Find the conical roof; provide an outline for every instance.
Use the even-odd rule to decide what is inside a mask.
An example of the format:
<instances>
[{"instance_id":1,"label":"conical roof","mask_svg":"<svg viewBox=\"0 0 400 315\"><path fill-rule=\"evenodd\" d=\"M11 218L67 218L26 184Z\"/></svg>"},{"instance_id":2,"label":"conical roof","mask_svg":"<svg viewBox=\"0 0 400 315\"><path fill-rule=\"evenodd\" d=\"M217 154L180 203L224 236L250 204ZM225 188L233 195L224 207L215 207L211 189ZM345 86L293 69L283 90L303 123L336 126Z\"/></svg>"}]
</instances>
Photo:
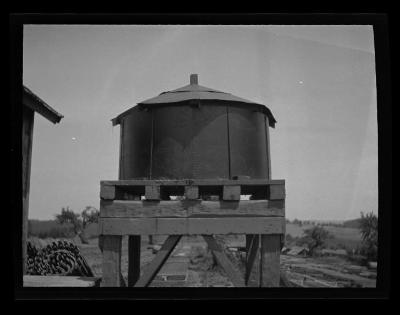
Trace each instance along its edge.
<instances>
[{"instance_id":1,"label":"conical roof","mask_svg":"<svg viewBox=\"0 0 400 315\"><path fill-rule=\"evenodd\" d=\"M271 112L265 105L258 103L224 92L199 85L197 74L192 74L190 77L190 84L174 90L164 92L155 97L139 102L138 105L145 106L158 105L162 104L177 103L193 100L214 100L258 105L259 110L265 113L269 119L269 125L274 128L276 121ZM114 119L112 120L114 125L119 123L119 119L127 112L124 112Z\"/></svg>"}]
</instances>

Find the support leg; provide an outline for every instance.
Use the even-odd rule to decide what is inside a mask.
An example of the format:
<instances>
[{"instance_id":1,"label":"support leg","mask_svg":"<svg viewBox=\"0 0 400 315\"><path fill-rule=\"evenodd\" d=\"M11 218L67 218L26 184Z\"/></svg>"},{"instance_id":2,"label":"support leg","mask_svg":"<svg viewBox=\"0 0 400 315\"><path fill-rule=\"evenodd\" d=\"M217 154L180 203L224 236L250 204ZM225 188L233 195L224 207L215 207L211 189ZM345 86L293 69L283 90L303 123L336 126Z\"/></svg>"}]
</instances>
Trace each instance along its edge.
<instances>
[{"instance_id":1,"label":"support leg","mask_svg":"<svg viewBox=\"0 0 400 315\"><path fill-rule=\"evenodd\" d=\"M101 287L117 287L121 286L121 279L120 275L121 271L121 249L122 237L113 235L103 235L102 238L103 255L102 274L102 278Z\"/></svg>"},{"instance_id":2,"label":"support leg","mask_svg":"<svg viewBox=\"0 0 400 315\"><path fill-rule=\"evenodd\" d=\"M260 281L260 287L279 287L280 279L280 245L281 239L279 234L273 234L271 235L261 235L261 246Z\"/></svg>"},{"instance_id":3,"label":"support leg","mask_svg":"<svg viewBox=\"0 0 400 315\"><path fill-rule=\"evenodd\" d=\"M140 276L140 265L141 243L141 236L139 235L130 235L128 241L128 285L129 287L133 287L139 278Z\"/></svg>"},{"instance_id":4,"label":"support leg","mask_svg":"<svg viewBox=\"0 0 400 315\"><path fill-rule=\"evenodd\" d=\"M254 236L253 234L247 234L245 235L246 239L246 254L248 257L249 250L252 240Z\"/></svg>"},{"instance_id":5,"label":"support leg","mask_svg":"<svg viewBox=\"0 0 400 315\"><path fill-rule=\"evenodd\" d=\"M256 256L259 249L259 235L251 235L253 237L249 238L249 245L247 248L246 262L245 281L246 286L248 286L249 282L250 275L251 275ZM247 236L245 237L250 236L250 235L245 235Z\"/></svg>"}]
</instances>

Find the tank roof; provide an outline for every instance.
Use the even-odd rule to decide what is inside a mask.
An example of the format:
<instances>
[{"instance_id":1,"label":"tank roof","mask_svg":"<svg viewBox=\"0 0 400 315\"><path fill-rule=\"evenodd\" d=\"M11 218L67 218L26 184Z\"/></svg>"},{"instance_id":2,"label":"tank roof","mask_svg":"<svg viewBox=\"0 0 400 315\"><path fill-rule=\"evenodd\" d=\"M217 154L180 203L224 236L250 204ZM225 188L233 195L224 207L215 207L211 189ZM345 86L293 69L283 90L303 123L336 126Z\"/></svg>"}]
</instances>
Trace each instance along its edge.
<instances>
[{"instance_id":1,"label":"tank roof","mask_svg":"<svg viewBox=\"0 0 400 315\"><path fill-rule=\"evenodd\" d=\"M214 100L248 104L257 105L261 112L265 113L268 117L270 126L275 127L276 121L271 111L263 104L258 103L224 92L202 86L198 84L198 78L197 74L192 74L190 77L190 84L174 90L163 92L157 96L138 103L139 106L148 106L164 104L177 103L193 100ZM129 109L116 117L117 118L112 119L113 125L118 124L121 117L128 113Z\"/></svg>"}]
</instances>

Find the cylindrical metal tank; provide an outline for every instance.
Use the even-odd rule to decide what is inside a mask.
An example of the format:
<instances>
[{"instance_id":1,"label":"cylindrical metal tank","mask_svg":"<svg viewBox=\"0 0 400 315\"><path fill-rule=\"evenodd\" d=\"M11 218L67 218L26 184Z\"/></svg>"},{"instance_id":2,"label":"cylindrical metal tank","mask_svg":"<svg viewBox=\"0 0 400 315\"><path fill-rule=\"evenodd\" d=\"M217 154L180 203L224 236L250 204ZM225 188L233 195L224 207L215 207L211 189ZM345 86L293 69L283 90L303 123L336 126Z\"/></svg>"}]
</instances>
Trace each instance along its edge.
<instances>
[{"instance_id":1,"label":"cylindrical metal tank","mask_svg":"<svg viewBox=\"0 0 400 315\"><path fill-rule=\"evenodd\" d=\"M270 170L268 128L276 123L272 114L265 106L235 97L229 94L202 87L197 84L197 78L192 76L190 85L177 90L160 94L160 97L143 102L115 118L112 123L121 125L120 161L120 179L203 179L214 178L229 179L235 176L248 176L252 178L269 178Z\"/></svg>"}]
</instances>

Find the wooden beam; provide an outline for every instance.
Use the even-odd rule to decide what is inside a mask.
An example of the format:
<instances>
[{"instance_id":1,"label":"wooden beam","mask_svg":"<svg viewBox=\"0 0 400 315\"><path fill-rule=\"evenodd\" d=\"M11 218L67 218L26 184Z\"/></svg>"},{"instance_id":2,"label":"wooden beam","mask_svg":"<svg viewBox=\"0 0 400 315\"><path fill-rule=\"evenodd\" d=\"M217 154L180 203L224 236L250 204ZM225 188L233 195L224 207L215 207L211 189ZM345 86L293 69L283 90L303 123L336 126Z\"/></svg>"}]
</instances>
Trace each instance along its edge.
<instances>
[{"instance_id":1,"label":"wooden beam","mask_svg":"<svg viewBox=\"0 0 400 315\"><path fill-rule=\"evenodd\" d=\"M103 253L102 274L102 278L101 287L121 287L121 277L120 279L121 271L121 249L122 237L119 235L102 235L103 243Z\"/></svg>"},{"instance_id":2,"label":"wooden beam","mask_svg":"<svg viewBox=\"0 0 400 315\"><path fill-rule=\"evenodd\" d=\"M185 198L189 200L198 199L199 197L199 187L197 186L185 186Z\"/></svg>"},{"instance_id":3,"label":"wooden beam","mask_svg":"<svg viewBox=\"0 0 400 315\"><path fill-rule=\"evenodd\" d=\"M261 251L260 274L260 287L279 287L280 281L280 252L281 248L280 239L280 235L261 235Z\"/></svg>"},{"instance_id":4,"label":"wooden beam","mask_svg":"<svg viewBox=\"0 0 400 315\"><path fill-rule=\"evenodd\" d=\"M245 245L246 250L246 254L248 253L254 236L254 234L246 234L245 237L246 242Z\"/></svg>"},{"instance_id":5,"label":"wooden beam","mask_svg":"<svg viewBox=\"0 0 400 315\"><path fill-rule=\"evenodd\" d=\"M145 187L145 196L146 200L160 200L160 186L156 185L148 185L146 186Z\"/></svg>"},{"instance_id":6,"label":"wooden beam","mask_svg":"<svg viewBox=\"0 0 400 315\"><path fill-rule=\"evenodd\" d=\"M207 235L203 235L203 237L207 243L208 247L211 251L219 265L223 268L235 287L243 287L245 286L243 278L240 276L240 272L232 263L226 255L222 247L216 241L213 236Z\"/></svg>"},{"instance_id":7,"label":"wooden beam","mask_svg":"<svg viewBox=\"0 0 400 315\"><path fill-rule=\"evenodd\" d=\"M32 142L33 137L34 117L34 112L28 108L23 105L23 112L22 135L22 199L23 204L22 227L22 268L23 274L26 274L26 258L28 231L29 209L30 176L31 170Z\"/></svg>"},{"instance_id":8,"label":"wooden beam","mask_svg":"<svg viewBox=\"0 0 400 315\"><path fill-rule=\"evenodd\" d=\"M236 201L240 200L241 188L241 186L239 185L234 186L230 185L225 185L227 186L223 186L223 200L227 200Z\"/></svg>"},{"instance_id":9,"label":"wooden beam","mask_svg":"<svg viewBox=\"0 0 400 315\"><path fill-rule=\"evenodd\" d=\"M269 186L270 192L269 200L281 200L285 199L285 185L271 185Z\"/></svg>"},{"instance_id":10,"label":"wooden beam","mask_svg":"<svg viewBox=\"0 0 400 315\"><path fill-rule=\"evenodd\" d=\"M280 234L284 233L285 217L238 217L234 218L230 217L216 217L212 218L100 218L99 222L100 234L107 235L155 235L178 234L182 235L205 234Z\"/></svg>"},{"instance_id":11,"label":"wooden beam","mask_svg":"<svg viewBox=\"0 0 400 315\"><path fill-rule=\"evenodd\" d=\"M99 183L102 185L111 185L123 187L136 186L156 185L165 186L186 186L190 185L195 186L217 186L234 185L232 186L241 185L259 186L272 185L284 185L286 180L280 179L275 180L263 179L239 179L235 180L223 179L193 179L187 180L183 179L181 180L114 180L112 181L108 180L104 180Z\"/></svg>"},{"instance_id":12,"label":"wooden beam","mask_svg":"<svg viewBox=\"0 0 400 315\"><path fill-rule=\"evenodd\" d=\"M53 123L59 123L63 116L57 112L47 104L35 94L27 88L24 85L23 90L23 100L22 100L24 107L27 107L34 111L38 113Z\"/></svg>"},{"instance_id":13,"label":"wooden beam","mask_svg":"<svg viewBox=\"0 0 400 315\"><path fill-rule=\"evenodd\" d=\"M100 217L136 217L140 218L171 217L209 217L213 216L217 217L228 216L234 217L239 216L285 216L285 200L272 200L274 201L262 200L224 201L181 200L183 201L150 201L146 200L140 201L126 200L100 200Z\"/></svg>"},{"instance_id":14,"label":"wooden beam","mask_svg":"<svg viewBox=\"0 0 400 315\"><path fill-rule=\"evenodd\" d=\"M246 266L245 277L245 282L246 286L247 286L250 275L251 274L255 259L259 250L259 235L253 235L249 248L247 252Z\"/></svg>"},{"instance_id":15,"label":"wooden beam","mask_svg":"<svg viewBox=\"0 0 400 315\"><path fill-rule=\"evenodd\" d=\"M147 287L158 273L164 263L168 258L171 253L179 241L182 235L169 235L159 251L157 252L156 256L146 268L144 269L143 274L136 283L134 287Z\"/></svg>"},{"instance_id":16,"label":"wooden beam","mask_svg":"<svg viewBox=\"0 0 400 315\"><path fill-rule=\"evenodd\" d=\"M141 244L141 236L139 235L130 235L128 239L128 285L129 287L133 287L139 278L140 276L140 266Z\"/></svg>"},{"instance_id":17,"label":"wooden beam","mask_svg":"<svg viewBox=\"0 0 400 315\"><path fill-rule=\"evenodd\" d=\"M107 200L111 200L115 199L116 195L116 187L112 185L101 185L100 190L100 198L103 199Z\"/></svg>"}]
</instances>

